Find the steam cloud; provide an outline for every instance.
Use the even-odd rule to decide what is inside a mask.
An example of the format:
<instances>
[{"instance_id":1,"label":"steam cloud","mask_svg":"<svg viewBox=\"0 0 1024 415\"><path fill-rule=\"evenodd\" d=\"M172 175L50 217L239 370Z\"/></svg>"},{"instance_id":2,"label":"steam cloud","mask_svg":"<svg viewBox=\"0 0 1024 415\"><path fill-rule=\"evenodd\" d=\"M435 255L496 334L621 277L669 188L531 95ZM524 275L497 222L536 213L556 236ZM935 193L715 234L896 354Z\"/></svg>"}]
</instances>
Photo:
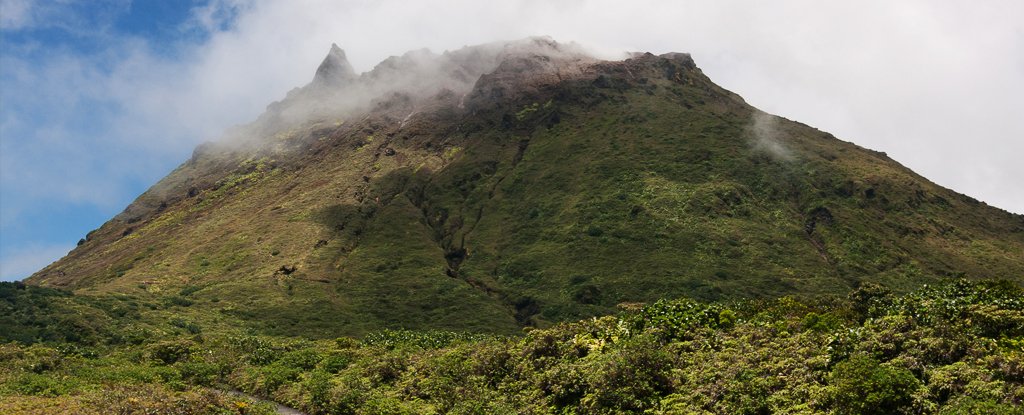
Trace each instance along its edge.
<instances>
[{"instance_id":1,"label":"steam cloud","mask_svg":"<svg viewBox=\"0 0 1024 415\"><path fill-rule=\"evenodd\" d=\"M780 138L779 123L778 117L760 111L756 111L752 114L751 123L749 128L753 137L752 141L752 145L754 149L768 154L778 160L788 162L794 161L795 157L792 151L784 145Z\"/></svg>"}]
</instances>

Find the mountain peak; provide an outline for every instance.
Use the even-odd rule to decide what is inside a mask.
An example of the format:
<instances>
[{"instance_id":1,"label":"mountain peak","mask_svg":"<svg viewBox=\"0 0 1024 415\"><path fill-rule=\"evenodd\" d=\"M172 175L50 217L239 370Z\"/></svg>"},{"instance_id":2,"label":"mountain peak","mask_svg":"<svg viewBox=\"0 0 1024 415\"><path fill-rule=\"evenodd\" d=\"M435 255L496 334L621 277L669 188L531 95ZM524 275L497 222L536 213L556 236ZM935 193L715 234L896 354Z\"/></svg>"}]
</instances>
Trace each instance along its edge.
<instances>
[{"instance_id":1,"label":"mountain peak","mask_svg":"<svg viewBox=\"0 0 1024 415\"><path fill-rule=\"evenodd\" d=\"M683 53L635 53L620 61L599 60L576 46L542 37L472 46L436 54L423 49L390 58L357 77L338 46L333 46L312 84L298 88L222 143L204 147L120 214L89 235L68 256L33 275L27 283L103 292L133 293L171 302L193 289L194 310L237 310L239 316L258 315L268 333L305 330L323 336L356 335L388 327L516 333L526 327L616 311L617 304L684 296L702 299L832 294L866 280L906 288L948 276L1007 278L1019 282L1024 274L1024 216L1001 212L925 180L890 159L800 123L764 114L713 82Z\"/></svg>"},{"instance_id":2,"label":"mountain peak","mask_svg":"<svg viewBox=\"0 0 1024 415\"><path fill-rule=\"evenodd\" d=\"M336 43L332 43L331 47L327 55L319 66L313 80L313 84L321 86L336 86L350 81L356 78L356 73L347 59L345 53Z\"/></svg>"}]
</instances>

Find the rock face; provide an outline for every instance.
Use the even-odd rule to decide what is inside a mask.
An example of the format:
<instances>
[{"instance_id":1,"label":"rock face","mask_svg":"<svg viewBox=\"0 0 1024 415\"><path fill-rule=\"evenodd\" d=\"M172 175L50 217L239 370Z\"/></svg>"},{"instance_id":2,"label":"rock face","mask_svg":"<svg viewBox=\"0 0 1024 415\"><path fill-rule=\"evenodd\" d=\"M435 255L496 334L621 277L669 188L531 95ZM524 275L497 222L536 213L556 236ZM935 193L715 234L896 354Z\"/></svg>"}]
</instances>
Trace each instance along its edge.
<instances>
[{"instance_id":1,"label":"rock face","mask_svg":"<svg viewBox=\"0 0 1024 415\"><path fill-rule=\"evenodd\" d=\"M386 59L369 72L355 75L340 49L333 47L312 81L270 106L260 118L217 143L207 144L64 258L33 275L28 282L85 291L124 292L160 298L189 288L194 310L217 310L266 331L328 337L390 327L516 332L521 328L615 311L617 304L684 296L706 299L846 292L861 281L881 282L899 290L948 277L1021 279L1024 274L1024 218L985 205L927 181L883 155L837 139L811 127L760 112L706 77L688 54L635 54L623 61L596 60L576 46L533 38L470 47L438 54L422 49Z\"/></svg>"},{"instance_id":2,"label":"rock face","mask_svg":"<svg viewBox=\"0 0 1024 415\"><path fill-rule=\"evenodd\" d=\"M389 57L367 72L356 76L339 48L334 45L310 84L292 91L284 100L271 104L267 112L240 135L251 136L265 136L312 122L359 114L406 111L403 115L436 107L439 101L444 105L461 103L485 74L494 75L508 73L503 79L542 83L549 83L561 76L567 77L579 72L582 66L596 62L575 45L564 45L547 38L531 38L513 42L502 42L469 47L439 55L425 49L412 51L402 55ZM528 85L506 85L502 91L516 91ZM490 98L503 98L496 95Z\"/></svg>"},{"instance_id":3,"label":"rock face","mask_svg":"<svg viewBox=\"0 0 1024 415\"><path fill-rule=\"evenodd\" d=\"M332 44L331 48L328 54L317 69L316 73L312 82L313 87L333 89L337 88L356 79L357 75L345 56L345 52L339 48L337 44Z\"/></svg>"}]
</instances>

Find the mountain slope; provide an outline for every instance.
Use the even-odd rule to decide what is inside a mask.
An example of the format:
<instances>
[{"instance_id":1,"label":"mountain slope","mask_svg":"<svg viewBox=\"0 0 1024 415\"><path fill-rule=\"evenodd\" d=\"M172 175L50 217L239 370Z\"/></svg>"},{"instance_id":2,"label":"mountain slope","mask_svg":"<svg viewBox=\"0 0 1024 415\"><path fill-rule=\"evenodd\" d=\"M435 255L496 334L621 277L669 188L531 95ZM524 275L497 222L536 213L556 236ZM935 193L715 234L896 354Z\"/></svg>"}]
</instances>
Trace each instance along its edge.
<instances>
[{"instance_id":1,"label":"mountain slope","mask_svg":"<svg viewBox=\"0 0 1024 415\"><path fill-rule=\"evenodd\" d=\"M903 290L948 276L1020 278L1024 275L1024 216L1007 213L931 183L882 154L867 150L802 124L765 114L710 81L686 54L636 54L622 62L597 61L575 47L544 39L476 46L440 55L421 50L386 60L369 72L355 76L339 48L333 48L311 84L293 91L252 124L232 131L223 142L198 147L193 157L82 242L72 253L29 278L29 283L93 292L131 292L160 297L187 297L194 311L215 310L269 331L319 336L360 333L382 327L428 328L513 332L520 327L611 312L617 304L683 296L706 299L846 292L861 281L875 281Z\"/></svg>"}]
</instances>

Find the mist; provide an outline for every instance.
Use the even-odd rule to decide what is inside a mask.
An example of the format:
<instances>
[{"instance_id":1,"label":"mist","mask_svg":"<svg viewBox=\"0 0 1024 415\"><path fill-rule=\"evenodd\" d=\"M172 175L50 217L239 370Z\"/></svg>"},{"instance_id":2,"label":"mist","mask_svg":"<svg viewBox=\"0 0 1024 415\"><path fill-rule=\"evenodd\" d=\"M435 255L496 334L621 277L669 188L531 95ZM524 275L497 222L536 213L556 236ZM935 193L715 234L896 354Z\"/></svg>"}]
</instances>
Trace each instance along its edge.
<instances>
[{"instance_id":1,"label":"mist","mask_svg":"<svg viewBox=\"0 0 1024 415\"><path fill-rule=\"evenodd\" d=\"M778 130L779 118L770 114L758 111L753 111L751 118L751 122L749 129L753 138L751 144L754 150L765 153L777 160L782 161L789 162L795 159L792 151L787 148L781 140L782 136Z\"/></svg>"},{"instance_id":2,"label":"mist","mask_svg":"<svg viewBox=\"0 0 1024 415\"><path fill-rule=\"evenodd\" d=\"M482 76L498 71L500 66L528 62L530 72L536 74L564 74L580 71L583 65L598 61L591 52L574 43L562 44L549 37L533 37L524 39L494 42L435 53L428 49L412 50L401 55L388 57L366 72L357 75L341 48L334 44L318 68L312 81L305 86L292 89L282 100L271 103L255 122L230 131L222 141L227 144L256 144L297 126L318 122L342 122L374 112L378 114L388 113L405 123L418 113L434 106L454 103L459 107L464 107L469 94ZM514 71L527 69L510 67L504 71ZM516 92L510 88L506 95Z\"/></svg>"}]
</instances>

